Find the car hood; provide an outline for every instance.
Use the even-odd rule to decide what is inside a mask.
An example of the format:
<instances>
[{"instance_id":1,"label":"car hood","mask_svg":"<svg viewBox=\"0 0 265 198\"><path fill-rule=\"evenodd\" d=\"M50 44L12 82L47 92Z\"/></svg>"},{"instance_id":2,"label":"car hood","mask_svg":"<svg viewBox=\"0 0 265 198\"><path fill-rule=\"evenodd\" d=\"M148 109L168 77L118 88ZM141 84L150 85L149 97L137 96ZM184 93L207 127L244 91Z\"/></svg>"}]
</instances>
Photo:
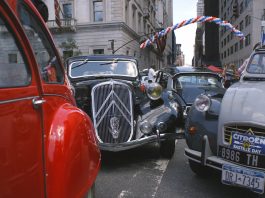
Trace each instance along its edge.
<instances>
[{"instance_id":1,"label":"car hood","mask_svg":"<svg viewBox=\"0 0 265 198\"><path fill-rule=\"evenodd\" d=\"M181 97L182 97L186 104L191 105L195 100L197 96L201 94L205 94L208 95L213 96L217 94L224 94L225 90L224 88L209 87L205 87L205 86L203 87L186 87L181 90L178 91L178 95L179 93Z\"/></svg>"},{"instance_id":2,"label":"car hood","mask_svg":"<svg viewBox=\"0 0 265 198\"><path fill-rule=\"evenodd\" d=\"M220 120L221 124L229 122L246 122L265 123L265 110L264 106L265 92L264 93L265 87L265 82L239 82L230 87L226 92L222 101L220 116Z\"/></svg>"}]
</instances>

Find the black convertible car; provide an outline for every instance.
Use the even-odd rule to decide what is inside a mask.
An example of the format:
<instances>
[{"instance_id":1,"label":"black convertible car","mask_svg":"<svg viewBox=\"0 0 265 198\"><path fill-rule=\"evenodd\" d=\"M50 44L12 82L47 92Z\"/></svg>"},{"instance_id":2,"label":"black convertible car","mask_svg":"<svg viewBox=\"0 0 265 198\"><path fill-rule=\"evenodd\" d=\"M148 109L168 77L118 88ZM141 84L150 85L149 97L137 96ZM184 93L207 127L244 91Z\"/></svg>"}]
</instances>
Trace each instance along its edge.
<instances>
[{"instance_id":1,"label":"black convertible car","mask_svg":"<svg viewBox=\"0 0 265 198\"><path fill-rule=\"evenodd\" d=\"M178 135L176 132L180 111L180 107L176 101L172 92L166 90L166 86L162 87L159 83L151 83L145 87L141 84L137 61L133 57L113 55L109 56L103 55L96 55L92 56L84 56L72 57L66 61L67 72L72 85L74 89L77 105L85 111L93 120L96 136L100 146L101 150L118 151L129 149L140 146L147 143L156 142L160 143L160 152L163 157L171 157L175 149L175 140Z\"/></svg>"}]
</instances>

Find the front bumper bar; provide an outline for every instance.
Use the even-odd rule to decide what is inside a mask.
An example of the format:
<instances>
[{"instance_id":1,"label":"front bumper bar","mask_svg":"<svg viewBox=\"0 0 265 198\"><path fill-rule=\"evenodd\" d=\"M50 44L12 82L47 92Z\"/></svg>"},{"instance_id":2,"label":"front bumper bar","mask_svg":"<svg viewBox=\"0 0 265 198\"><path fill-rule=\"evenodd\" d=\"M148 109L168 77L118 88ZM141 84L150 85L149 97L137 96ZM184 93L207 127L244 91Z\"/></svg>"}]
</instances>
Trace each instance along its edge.
<instances>
[{"instance_id":1,"label":"front bumper bar","mask_svg":"<svg viewBox=\"0 0 265 198\"><path fill-rule=\"evenodd\" d=\"M167 140L172 139L183 139L184 137L184 133L165 133L163 134L147 136L136 140L128 141L130 142L118 143L99 143L99 146L101 150L117 152L118 151L128 150L134 148L150 143L158 142Z\"/></svg>"},{"instance_id":2,"label":"front bumper bar","mask_svg":"<svg viewBox=\"0 0 265 198\"><path fill-rule=\"evenodd\" d=\"M201 164L203 166L207 166L221 171L222 169L223 164L235 165L235 164L225 160L213 154L210 149L208 137L206 135L203 137L202 146L202 152L197 151L187 148L185 148L185 156L189 158L191 160Z\"/></svg>"}]
</instances>

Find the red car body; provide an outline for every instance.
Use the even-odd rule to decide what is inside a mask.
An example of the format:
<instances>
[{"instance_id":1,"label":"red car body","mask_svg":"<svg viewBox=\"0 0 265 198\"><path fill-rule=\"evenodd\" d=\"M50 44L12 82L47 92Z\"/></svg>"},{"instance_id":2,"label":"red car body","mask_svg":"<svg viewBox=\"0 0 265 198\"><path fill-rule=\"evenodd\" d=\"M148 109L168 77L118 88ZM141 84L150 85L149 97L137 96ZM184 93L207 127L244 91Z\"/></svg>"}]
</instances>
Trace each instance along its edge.
<instances>
[{"instance_id":1,"label":"red car body","mask_svg":"<svg viewBox=\"0 0 265 198\"><path fill-rule=\"evenodd\" d=\"M0 7L0 53L0 84L0 198L19 197L45 197L52 198L83 197L89 190L95 181L100 165L100 152L95 138L93 125L89 117L83 111L76 107L75 101L58 52L42 17L32 2L28 0L0 0ZM45 67L40 66L40 59L50 55L52 51L52 57L56 59L56 65L60 75L51 75L52 71L49 66ZM48 48L49 53L36 52L36 46L31 43L44 39L44 49ZM35 40L31 40L30 36L33 31L32 37L42 35ZM38 27L38 31L34 32L32 22ZM9 39L14 40L13 44L5 44ZM17 51L12 50L16 46Z\"/></svg>"}]
</instances>

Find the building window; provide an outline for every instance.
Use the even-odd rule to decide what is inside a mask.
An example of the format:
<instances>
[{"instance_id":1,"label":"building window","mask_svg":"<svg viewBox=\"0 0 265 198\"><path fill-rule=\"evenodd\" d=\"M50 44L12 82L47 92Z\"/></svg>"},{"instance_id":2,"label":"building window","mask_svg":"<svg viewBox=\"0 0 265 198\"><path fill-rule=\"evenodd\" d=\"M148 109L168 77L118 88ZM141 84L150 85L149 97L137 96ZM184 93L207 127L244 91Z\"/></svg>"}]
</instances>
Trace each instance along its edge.
<instances>
[{"instance_id":1,"label":"building window","mask_svg":"<svg viewBox=\"0 0 265 198\"><path fill-rule=\"evenodd\" d=\"M250 35L249 33L246 37L245 42L245 46L248 46L250 43Z\"/></svg>"},{"instance_id":2,"label":"building window","mask_svg":"<svg viewBox=\"0 0 265 198\"><path fill-rule=\"evenodd\" d=\"M104 49L94 49L93 52L93 54L104 54Z\"/></svg>"},{"instance_id":3,"label":"building window","mask_svg":"<svg viewBox=\"0 0 265 198\"><path fill-rule=\"evenodd\" d=\"M221 47L223 48L223 40L221 43Z\"/></svg>"},{"instance_id":4,"label":"building window","mask_svg":"<svg viewBox=\"0 0 265 198\"><path fill-rule=\"evenodd\" d=\"M66 18L73 18L73 13L72 15L73 12L72 3L65 3L61 6L63 7L63 17Z\"/></svg>"},{"instance_id":5,"label":"building window","mask_svg":"<svg viewBox=\"0 0 265 198\"><path fill-rule=\"evenodd\" d=\"M248 14L245 18L245 26L247 27L250 23L251 18L250 17Z\"/></svg>"},{"instance_id":6,"label":"building window","mask_svg":"<svg viewBox=\"0 0 265 198\"><path fill-rule=\"evenodd\" d=\"M226 50L224 53L224 58L226 58Z\"/></svg>"},{"instance_id":7,"label":"building window","mask_svg":"<svg viewBox=\"0 0 265 198\"><path fill-rule=\"evenodd\" d=\"M249 4L250 0L245 0L245 8L247 8Z\"/></svg>"},{"instance_id":8,"label":"building window","mask_svg":"<svg viewBox=\"0 0 265 198\"><path fill-rule=\"evenodd\" d=\"M244 10L243 2L241 2L240 5L239 9L239 13L242 14Z\"/></svg>"},{"instance_id":9,"label":"building window","mask_svg":"<svg viewBox=\"0 0 265 198\"><path fill-rule=\"evenodd\" d=\"M146 31L146 20L144 18L143 25L143 30L144 34L148 33Z\"/></svg>"},{"instance_id":10,"label":"building window","mask_svg":"<svg viewBox=\"0 0 265 198\"><path fill-rule=\"evenodd\" d=\"M128 8L129 4L128 0L126 0L125 7L125 20L126 24L129 24L128 14L129 12Z\"/></svg>"},{"instance_id":11,"label":"building window","mask_svg":"<svg viewBox=\"0 0 265 198\"><path fill-rule=\"evenodd\" d=\"M132 6L132 26L134 29L135 31L136 25L136 12L137 8L133 5Z\"/></svg>"},{"instance_id":12,"label":"building window","mask_svg":"<svg viewBox=\"0 0 265 198\"><path fill-rule=\"evenodd\" d=\"M94 1L93 4L94 20L94 22L99 22L103 21L103 1Z\"/></svg>"},{"instance_id":13,"label":"building window","mask_svg":"<svg viewBox=\"0 0 265 198\"><path fill-rule=\"evenodd\" d=\"M243 24L243 19L240 23L240 31L242 31L244 27Z\"/></svg>"},{"instance_id":14,"label":"building window","mask_svg":"<svg viewBox=\"0 0 265 198\"><path fill-rule=\"evenodd\" d=\"M141 33L142 29L142 21L141 23L142 19L142 16L139 12L138 15L138 33Z\"/></svg>"},{"instance_id":15,"label":"building window","mask_svg":"<svg viewBox=\"0 0 265 198\"><path fill-rule=\"evenodd\" d=\"M226 44L226 37L224 40L224 47Z\"/></svg>"},{"instance_id":16,"label":"building window","mask_svg":"<svg viewBox=\"0 0 265 198\"><path fill-rule=\"evenodd\" d=\"M12 54L8 54L8 63L18 63L17 58L17 54L15 53L10 53Z\"/></svg>"},{"instance_id":17,"label":"building window","mask_svg":"<svg viewBox=\"0 0 265 198\"><path fill-rule=\"evenodd\" d=\"M238 43L235 43L235 47L234 48L236 53L238 50Z\"/></svg>"},{"instance_id":18,"label":"building window","mask_svg":"<svg viewBox=\"0 0 265 198\"><path fill-rule=\"evenodd\" d=\"M230 50L231 56L233 53L233 45L232 47L231 45Z\"/></svg>"},{"instance_id":19,"label":"building window","mask_svg":"<svg viewBox=\"0 0 265 198\"><path fill-rule=\"evenodd\" d=\"M241 50L244 46L243 40L240 40L240 48Z\"/></svg>"},{"instance_id":20,"label":"building window","mask_svg":"<svg viewBox=\"0 0 265 198\"><path fill-rule=\"evenodd\" d=\"M228 48L227 50L227 56L231 55L230 54L230 50Z\"/></svg>"}]
</instances>

